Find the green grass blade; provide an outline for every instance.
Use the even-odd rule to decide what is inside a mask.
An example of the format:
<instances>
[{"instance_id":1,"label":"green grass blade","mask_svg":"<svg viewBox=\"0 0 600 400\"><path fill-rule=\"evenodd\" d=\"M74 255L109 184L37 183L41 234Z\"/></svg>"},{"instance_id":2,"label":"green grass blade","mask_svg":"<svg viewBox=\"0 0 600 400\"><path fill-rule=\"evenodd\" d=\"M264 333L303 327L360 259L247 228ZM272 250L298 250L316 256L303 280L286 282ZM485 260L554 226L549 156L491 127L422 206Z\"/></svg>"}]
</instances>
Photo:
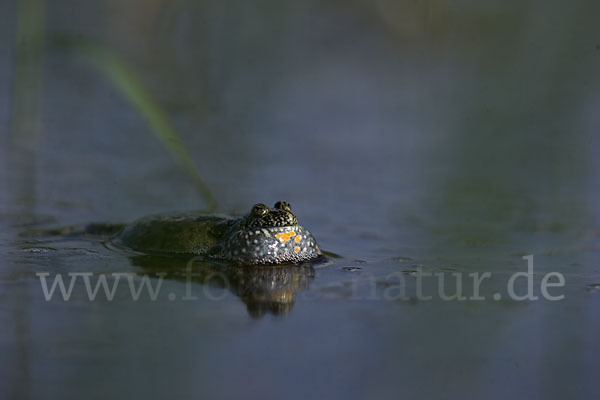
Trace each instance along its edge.
<instances>
[{"instance_id":1,"label":"green grass blade","mask_svg":"<svg viewBox=\"0 0 600 400\"><path fill-rule=\"evenodd\" d=\"M217 204L215 198L201 177L199 171L185 147L180 137L170 124L166 115L162 109L136 77L132 69L113 52L103 46L87 40L77 40L61 37L54 40L57 46L74 52L84 57L106 77L123 96L143 117L151 128L154 134L171 154L180 166L192 181L196 189L205 202L209 211L215 211Z\"/></svg>"}]
</instances>

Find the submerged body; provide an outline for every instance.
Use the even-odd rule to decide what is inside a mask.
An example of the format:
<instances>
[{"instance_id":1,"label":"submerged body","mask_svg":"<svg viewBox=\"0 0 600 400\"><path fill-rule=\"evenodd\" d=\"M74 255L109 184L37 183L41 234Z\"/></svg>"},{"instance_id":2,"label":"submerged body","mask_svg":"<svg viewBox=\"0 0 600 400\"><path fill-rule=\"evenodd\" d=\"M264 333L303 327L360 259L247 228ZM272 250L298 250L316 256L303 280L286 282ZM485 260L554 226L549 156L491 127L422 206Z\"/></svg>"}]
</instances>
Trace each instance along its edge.
<instances>
[{"instance_id":1,"label":"submerged body","mask_svg":"<svg viewBox=\"0 0 600 400\"><path fill-rule=\"evenodd\" d=\"M116 236L113 241L120 245L146 253L176 253L202 255L248 264L271 264L294 263L311 260L320 256L321 252L313 235L299 224L288 203L278 201L272 209L262 204L255 205L247 216L236 218L219 215L209 215L197 213L165 214L145 217L126 225Z\"/></svg>"}]
</instances>

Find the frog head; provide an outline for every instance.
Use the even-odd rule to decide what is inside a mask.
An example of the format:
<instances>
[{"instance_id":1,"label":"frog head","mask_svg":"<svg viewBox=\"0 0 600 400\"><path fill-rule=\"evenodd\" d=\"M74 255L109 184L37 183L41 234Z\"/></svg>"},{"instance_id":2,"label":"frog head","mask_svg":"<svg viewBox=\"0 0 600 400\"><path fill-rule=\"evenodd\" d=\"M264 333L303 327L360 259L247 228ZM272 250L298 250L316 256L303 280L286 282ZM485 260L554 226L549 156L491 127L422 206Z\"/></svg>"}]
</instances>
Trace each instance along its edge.
<instances>
[{"instance_id":1,"label":"frog head","mask_svg":"<svg viewBox=\"0 0 600 400\"><path fill-rule=\"evenodd\" d=\"M255 204L247 215L243 219L240 225L241 229L264 228L278 227L293 226L298 224L298 221L296 217L291 211L291 207L289 203L284 201L277 201L272 209L266 205L261 203Z\"/></svg>"},{"instance_id":2,"label":"frog head","mask_svg":"<svg viewBox=\"0 0 600 400\"><path fill-rule=\"evenodd\" d=\"M292 213L290 204L283 201L277 201L272 209L264 204L255 204L248 214L240 220L239 224L225 241L222 252L224 257L247 264L270 264L293 263L311 260L318 257L321 253L314 237L308 230L299 225L297 217Z\"/></svg>"}]
</instances>

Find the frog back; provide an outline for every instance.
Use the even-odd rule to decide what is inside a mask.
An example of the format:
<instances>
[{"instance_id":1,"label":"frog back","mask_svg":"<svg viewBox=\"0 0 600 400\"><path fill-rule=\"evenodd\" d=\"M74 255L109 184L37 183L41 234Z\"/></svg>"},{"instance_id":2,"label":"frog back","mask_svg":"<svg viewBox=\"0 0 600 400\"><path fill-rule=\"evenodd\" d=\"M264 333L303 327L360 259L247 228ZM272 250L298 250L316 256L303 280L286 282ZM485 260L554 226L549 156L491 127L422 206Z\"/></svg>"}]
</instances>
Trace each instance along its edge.
<instances>
[{"instance_id":1,"label":"frog back","mask_svg":"<svg viewBox=\"0 0 600 400\"><path fill-rule=\"evenodd\" d=\"M235 222L233 218L221 215L211 215L191 213L173 213L169 214L152 215L139 219L125 226L114 240L117 244L125 246L134 250L150 253L173 253L206 254L213 246L217 245L222 241L228 230Z\"/></svg>"}]
</instances>

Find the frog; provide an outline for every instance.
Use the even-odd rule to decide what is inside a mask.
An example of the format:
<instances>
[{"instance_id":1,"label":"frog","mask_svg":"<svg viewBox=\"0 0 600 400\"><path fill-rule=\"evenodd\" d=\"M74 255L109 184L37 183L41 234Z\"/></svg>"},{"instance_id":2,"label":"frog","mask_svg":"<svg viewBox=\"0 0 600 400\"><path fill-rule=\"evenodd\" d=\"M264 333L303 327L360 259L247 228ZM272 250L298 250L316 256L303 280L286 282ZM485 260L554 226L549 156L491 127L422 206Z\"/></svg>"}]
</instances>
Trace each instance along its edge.
<instances>
[{"instance_id":1,"label":"frog","mask_svg":"<svg viewBox=\"0 0 600 400\"><path fill-rule=\"evenodd\" d=\"M206 214L199 212L188 212L157 214L143 217L123 226L118 226L117 232L111 240L114 245L146 254L186 254L204 256L215 259L220 259L246 265L269 265L304 262L324 258L315 238L310 231L299 224L296 216L292 213L290 204L285 201L277 201L271 208L262 203L254 204L247 214L237 217L219 214ZM94 227L89 227L87 232L94 231Z\"/></svg>"}]
</instances>

